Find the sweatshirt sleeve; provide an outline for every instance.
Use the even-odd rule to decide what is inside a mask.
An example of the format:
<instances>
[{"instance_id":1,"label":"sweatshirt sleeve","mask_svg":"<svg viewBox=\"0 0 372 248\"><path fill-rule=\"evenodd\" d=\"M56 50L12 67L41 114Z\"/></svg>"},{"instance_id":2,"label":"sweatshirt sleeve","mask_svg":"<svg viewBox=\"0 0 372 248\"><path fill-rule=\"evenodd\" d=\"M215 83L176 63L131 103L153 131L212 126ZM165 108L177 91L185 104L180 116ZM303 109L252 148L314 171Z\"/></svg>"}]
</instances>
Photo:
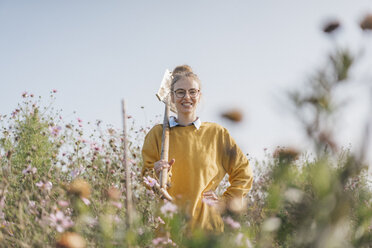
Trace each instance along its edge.
<instances>
[{"instance_id":1,"label":"sweatshirt sleeve","mask_svg":"<svg viewBox=\"0 0 372 248\"><path fill-rule=\"evenodd\" d=\"M253 173L248 160L246 156L237 145L226 129L224 129L222 142L223 148L223 157L222 162L225 169L229 176L230 185L224 193L222 199L225 201L234 199L234 202L239 202L243 203L243 199L249 191L252 186L253 178Z\"/></svg>"},{"instance_id":2,"label":"sweatshirt sleeve","mask_svg":"<svg viewBox=\"0 0 372 248\"><path fill-rule=\"evenodd\" d=\"M148 175L155 176L154 170L153 170L155 162L160 160L160 156L161 134L161 125L157 125L152 128L146 136L144 142L142 149L142 155L143 163L142 172L142 176ZM160 130L160 134L159 136L159 132Z\"/></svg>"}]
</instances>

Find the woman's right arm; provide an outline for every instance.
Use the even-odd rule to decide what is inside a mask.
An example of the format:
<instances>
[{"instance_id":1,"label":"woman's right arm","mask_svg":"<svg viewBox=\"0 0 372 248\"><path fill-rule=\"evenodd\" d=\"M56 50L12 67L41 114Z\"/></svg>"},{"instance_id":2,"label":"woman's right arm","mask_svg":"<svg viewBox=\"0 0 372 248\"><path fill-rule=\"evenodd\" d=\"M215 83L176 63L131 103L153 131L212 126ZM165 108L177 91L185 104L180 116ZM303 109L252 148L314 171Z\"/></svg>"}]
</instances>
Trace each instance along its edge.
<instances>
[{"instance_id":1,"label":"woman's right arm","mask_svg":"<svg viewBox=\"0 0 372 248\"><path fill-rule=\"evenodd\" d=\"M157 125L152 128L146 136L144 142L142 149L142 160L143 158L142 176L150 175L149 176L153 177L155 176L154 169L154 163L160 160L161 138L161 126ZM159 136L159 132L160 130L160 134Z\"/></svg>"},{"instance_id":2,"label":"woman's right arm","mask_svg":"<svg viewBox=\"0 0 372 248\"><path fill-rule=\"evenodd\" d=\"M142 176L149 175L153 177L159 178L160 171L164 168L169 168L173 165L175 160L173 159L170 161L160 160L161 146L162 125L157 125L152 128L146 136L142 149L143 166L142 171Z\"/></svg>"}]
</instances>

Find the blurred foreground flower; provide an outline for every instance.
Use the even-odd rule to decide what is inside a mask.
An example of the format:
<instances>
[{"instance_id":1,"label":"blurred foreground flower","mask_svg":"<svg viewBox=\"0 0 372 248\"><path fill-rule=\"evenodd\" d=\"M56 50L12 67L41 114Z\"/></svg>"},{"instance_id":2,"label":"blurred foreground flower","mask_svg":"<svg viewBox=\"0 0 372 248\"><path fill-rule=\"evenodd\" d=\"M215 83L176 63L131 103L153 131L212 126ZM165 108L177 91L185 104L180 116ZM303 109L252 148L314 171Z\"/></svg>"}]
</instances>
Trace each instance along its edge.
<instances>
[{"instance_id":1,"label":"blurred foreground flower","mask_svg":"<svg viewBox=\"0 0 372 248\"><path fill-rule=\"evenodd\" d=\"M111 205L112 205L117 208L120 209L122 208L122 203L117 201L111 201Z\"/></svg>"},{"instance_id":2,"label":"blurred foreground flower","mask_svg":"<svg viewBox=\"0 0 372 248\"><path fill-rule=\"evenodd\" d=\"M235 229L239 229L241 226L239 222L233 220L232 217L228 216L224 218L223 217L224 222L230 226L231 228Z\"/></svg>"},{"instance_id":3,"label":"blurred foreground flower","mask_svg":"<svg viewBox=\"0 0 372 248\"><path fill-rule=\"evenodd\" d=\"M176 214L177 208L177 206L176 205L172 203L167 201L161 208L160 210L165 216L169 216L172 217L175 212Z\"/></svg>"},{"instance_id":4,"label":"blurred foreground flower","mask_svg":"<svg viewBox=\"0 0 372 248\"><path fill-rule=\"evenodd\" d=\"M86 242L83 237L82 238L79 234L72 232L67 232L63 234L62 234L60 238L58 239L57 244L56 243L57 248L85 248L86 246Z\"/></svg>"},{"instance_id":5,"label":"blurred foreground flower","mask_svg":"<svg viewBox=\"0 0 372 248\"><path fill-rule=\"evenodd\" d=\"M68 201L60 200L59 199L58 204L60 207L65 207L69 206L69 202Z\"/></svg>"},{"instance_id":6,"label":"blurred foreground flower","mask_svg":"<svg viewBox=\"0 0 372 248\"><path fill-rule=\"evenodd\" d=\"M235 198L232 198L227 201L226 202L226 206L228 210L234 213L242 213L246 211L247 210L247 206L248 202L246 198L237 197L233 197Z\"/></svg>"},{"instance_id":7,"label":"blurred foreground flower","mask_svg":"<svg viewBox=\"0 0 372 248\"><path fill-rule=\"evenodd\" d=\"M159 216L156 218L156 222L160 223L161 224L165 224L164 220Z\"/></svg>"},{"instance_id":8,"label":"blurred foreground flower","mask_svg":"<svg viewBox=\"0 0 372 248\"><path fill-rule=\"evenodd\" d=\"M243 118L243 115L241 111L236 109L232 109L234 110L230 110L223 113L222 114L221 116L224 118L228 119L234 122L241 122Z\"/></svg>"},{"instance_id":9,"label":"blurred foreground flower","mask_svg":"<svg viewBox=\"0 0 372 248\"><path fill-rule=\"evenodd\" d=\"M252 248L253 246L249 239L244 236L244 234L240 232L239 232L236 237L234 241L237 246L242 247ZM243 239L245 238L245 242L243 242Z\"/></svg>"},{"instance_id":10,"label":"blurred foreground flower","mask_svg":"<svg viewBox=\"0 0 372 248\"><path fill-rule=\"evenodd\" d=\"M89 199L82 197L81 198L81 199L85 205L90 205L90 203L91 203Z\"/></svg>"},{"instance_id":11,"label":"blurred foreground flower","mask_svg":"<svg viewBox=\"0 0 372 248\"><path fill-rule=\"evenodd\" d=\"M285 191L284 195L285 199L292 203L300 203L302 200L304 196L304 192L301 190L294 188L289 188Z\"/></svg>"},{"instance_id":12,"label":"blurred foreground flower","mask_svg":"<svg viewBox=\"0 0 372 248\"><path fill-rule=\"evenodd\" d=\"M269 232L276 231L281 225L281 219L280 219L276 217L272 217L270 218L265 220L262 225L262 230L267 231L265 232Z\"/></svg>"},{"instance_id":13,"label":"blurred foreground flower","mask_svg":"<svg viewBox=\"0 0 372 248\"><path fill-rule=\"evenodd\" d=\"M86 199L89 198L91 191L89 183L82 179L75 179L68 187L68 192L70 193Z\"/></svg>"},{"instance_id":14,"label":"blurred foreground flower","mask_svg":"<svg viewBox=\"0 0 372 248\"><path fill-rule=\"evenodd\" d=\"M360 26L363 31L372 30L372 14L367 14L364 18L360 24Z\"/></svg>"},{"instance_id":15,"label":"blurred foreground flower","mask_svg":"<svg viewBox=\"0 0 372 248\"><path fill-rule=\"evenodd\" d=\"M161 245L168 245L176 247L177 246L176 243L173 242L170 238L164 237L159 237L157 238L156 238L152 240L152 244L156 246Z\"/></svg>"}]
</instances>

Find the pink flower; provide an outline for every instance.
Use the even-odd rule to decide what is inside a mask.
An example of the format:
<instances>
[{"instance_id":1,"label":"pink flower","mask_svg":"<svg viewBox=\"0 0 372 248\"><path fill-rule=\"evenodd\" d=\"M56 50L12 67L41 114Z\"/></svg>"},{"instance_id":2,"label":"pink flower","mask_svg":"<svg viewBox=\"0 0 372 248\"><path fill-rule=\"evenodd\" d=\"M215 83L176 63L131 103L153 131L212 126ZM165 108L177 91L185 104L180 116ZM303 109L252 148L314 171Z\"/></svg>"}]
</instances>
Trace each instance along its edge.
<instances>
[{"instance_id":1,"label":"pink flower","mask_svg":"<svg viewBox=\"0 0 372 248\"><path fill-rule=\"evenodd\" d=\"M156 222L157 221L162 224L165 224L164 220L159 216L156 218Z\"/></svg>"},{"instance_id":2,"label":"pink flower","mask_svg":"<svg viewBox=\"0 0 372 248\"><path fill-rule=\"evenodd\" d=\"M242 246L242 240L244 236L243 233L239 232L235 238L235 244L238 246Z\"/></svg>"},{"instance_id":3,"label":"pink flower","mask_svg":"<svg viewBox=\"0 0 372 248\"><path fill-rule=\"evenodd\" d=\"M89 141L80 136L79 138L78 136L78 140L85 144L87 143L91 143Z\"/></svg>"},{"instance_id":4,"label":"pink flower","mask_svg":"<svg viewBox=\"0 0 372 248\"><path fill-rule=\"evenodd\" d=\"M154 197L155 195L155 193L151 190L146 190L146 194L151 197Z\"/></svg>"},{"instance_id":5,"label":"pink flower","mask_svg":"<svg viewBox=\"0 0 372 248\"><path fill-rule=\"evenodd\" d=\"M122 207L122 203L114 201L112 201L111 204L119 209L123 208Z\"/></svg>"},{"instance_id":6,"label":"pink flower","mask_svg":"<svg viewBox=\"0 0 372 248\"><path fill-rule=\"evenodd\" d=\"M248 248L252 248L253 247L249 239L247 238L245 238L245 245L243 242L243 238L245 237L243 233L239 232L235 238L235 244L240 247L243 246Z\"/></svg>"},{"instance_id":7,"label":"pink flower","mask_svg":"<svg viewBox=\"0 0 372 248\"><path fill-rule=\"evenodd\" d=\"M153 186L155 185L157 181L153 178L149 176L145 177L143 177L144 181L145 184L151 187L155 187Z\"/></svg>"},{"instance_id":8,"label":"pink flower","mask_svg":"<svg viewBox=\"0 0 372 248\"><path fill-rule=\"evenodd\" d=\"M240 228L241 227L240 223L235 221L229 216L227 217L226 217L223 219L226 224L230 225L231 228L236 229Z\"/></svg>"},{"instance_id":9,"label":"pink flower","mask_svg":"<svg viewBox=\"0 0 372 248\"><path fill-rule=\"evenodd\" d=\"M98 146L96 142L92 142L90 146L91 146L91 149L98 152L101 151L101 147Z\"/></svg>"},{"instance_id":10,"label":"pink flower","mask_svg":"<svg viewBox=\"0 0 372 248\"><path fill-rule=\"evenodd\" d=\"M172 246L176 246L176 245L170 238L164 237L159 237L152 240L153 245L168 245L168 244Z\"/></svg>"},{"instance_id":11,"label":"pink flower","mask_svg":"<svg viewBox=\"0 0 372 248\"><path fill-rule=\"evenodd\" d=\"M167 202L160 208L162 209L160 209L162 213L166 216L168 216L172 217L173 215L174 212L175 214L177 210L177 206L176 205L171 203L172 202Z\"/></svg>"},{"instance_id":12,"label":"pink flower","mask_svg":"<svg viewBox=\"0 0 372 248\"><path fill-rule=\"evenodd\" d=\"M80 168L76 168L71 171L70 174L71 177L74 178L78 176L83 173L84 173L85 169L83 166L80 166Z\"/></svg>"},{"instance_id":13,"label":"pink flower","mask_svg":"<svg viewBox=\"0 0 372 248\"><path fill-rule=\"evenodd\" d=\"M59 199L58 204L58 205L62 207L66 207L70 204L69 203L68 201L60 200Z\"/></svg>"},{"instance_id":14,"label":"pink flower","mask_svg":"<svg viewBox=\"0 0 372 248\"><path fill-rule=\"evenodd\" d=\"M53 184L49 181L45 183L44 183L41 181L39 181L39 182L35 184L35 185L41 189L48 191L50 191L51 190L53 185L51 185Z\"/></svg>"},{"instance_id":15,"label":"pink flower","mask_svg":"<svg viewBox=\"0 0 372 248\"><path fill-rule=\"evenodd\" d=\"M81 200L85 203L83 204L90 205L90 203L91 203L89 199L82 197L81 196Z\"/></svg>"},{"instance_id":16,"label":"pink flower","mask_svg":"<svg viewBox=\"0 0 372 248\"><path fill-rule=\"evenodd\" d=\"M57 93L57 91L58 90L54 89L53 88L52 93Z\"/></svg>"},{"instance_id":17,"label":"pink flower","mask_svg":"<svg viewBox=\"0 0 372 248\"><path fill-rule=\"evenodd\" d=\"M121 221L121 220L119 216L117 215L114 216L114 220L118 225Z\"/></svg>"},{"instance_id":18,"label":"pink flower","mask_svg":"<svg viewBox=\"0 0 372 248\"><path fill-rule=\"evenodd\" d=\"M49 130L53 136L58 136L59 133L62 128L59 126L52 126L54 127L50 126L49 129Z\"/></svg>"},{"instance_id":19,"label":"pink flower","mask_svg":"<svg viewBox=\"0 0 372 248\"><path fill-rule=\"evenodd\" d=\"M30 208L34 208L36 206L36 202L34 201L29 201L29 206Z\"/></svg>"},{"instance_id":20,"label":"pink flower","mask_svg":"<svg viewBox=\"0 0 372 248\"><path fill-rule=\"evenodd\" d=\"M77 119L78 123L82 123L83 122L82 119L78 118Z\"/></svg>"},{"instance_id":21,"label":"pink flower","mask_svg":"<svg viewBox=\"0 0 372 248\"><path fill-rule=\"evenodd\" d=\"M22 171L22 174L27 175L25 174L33 173L31 174L36 174L37 170L37 168L33 167L30 165L28 165L28 167Z\"/></svg>"},{"instance_id":22,"label":"pink flower","mask_svg":"<svg viewBox=\"0 0 372 248\"><path fill-rule=\"evenodd\" d=\"M50 225L56 228L57 231L61 233L65 231L67 229L73 226L74 224L70 217L63 215L65 214L61 211L56 211L56 213L55 214L51 214L49 218L50 222Z\"/></svg>"}]
</instances>

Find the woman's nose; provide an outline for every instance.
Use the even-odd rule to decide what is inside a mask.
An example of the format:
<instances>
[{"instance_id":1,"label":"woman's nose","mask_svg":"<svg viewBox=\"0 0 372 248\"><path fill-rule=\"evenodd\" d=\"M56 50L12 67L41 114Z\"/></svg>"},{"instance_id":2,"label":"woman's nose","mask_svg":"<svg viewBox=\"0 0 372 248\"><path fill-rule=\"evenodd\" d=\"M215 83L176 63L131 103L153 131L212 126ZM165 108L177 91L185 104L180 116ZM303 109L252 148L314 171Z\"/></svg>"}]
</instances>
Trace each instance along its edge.
<instances>
[{"instance_id":1,"label":"woman's nose","mask_svg":"<svg viewBox=\"0 0 372 248\"><path fill-rule=\"evenodd\" d=\"M187 91L186 90L184 98L191 98L190 93Z\"/></svg>"}]
</instances>

